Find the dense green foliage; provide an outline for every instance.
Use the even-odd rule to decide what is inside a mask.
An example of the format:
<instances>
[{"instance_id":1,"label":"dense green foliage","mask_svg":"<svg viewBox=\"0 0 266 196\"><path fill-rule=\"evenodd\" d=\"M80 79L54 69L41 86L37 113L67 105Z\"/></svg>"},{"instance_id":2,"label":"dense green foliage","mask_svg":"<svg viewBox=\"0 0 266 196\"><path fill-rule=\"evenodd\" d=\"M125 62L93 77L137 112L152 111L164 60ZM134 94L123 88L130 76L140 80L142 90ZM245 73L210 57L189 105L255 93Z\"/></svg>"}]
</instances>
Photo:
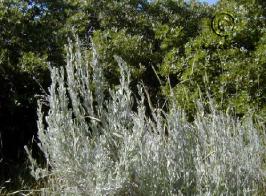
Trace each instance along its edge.
<instances>
[{"instance_id":1,"label":"dense green foliage","mask_svg":"<svg viewBox=\"0 0 266 196\"><path fill-rule=\"evenodd\" d=\"M254 1L222 1L216 8L214 14L225 13L229 13L234 19L234 29L225 36L220 36L212 33L212 29L203 25L210 23L208 19L203 24L202 28L197 37L190 39L185 45L185 53L178 55L174 47L166 57L161 69L161 73L166 76L170 73L175 73L175 75L180 81L175 87L176 96L179 103L187 109L193 109L193 101L201 97L206 98L206 92L212 96L223 110L230 107L240 116L247 114L250 110L254 110L265 116L266 91L265 84L266 75L265 48L266 43L265 38L266 23L265 16L265 6L257 4L250 4Z\"/></svg>"},{"instance_id":2,"label":"dense green foliage","mask_svg":"<svg viewBox=\"0 0 266 196\"><path fill-rule=\"evenodd\" d=\"M0 171L6 171L4 164L11 165L11 159L16 161L25 159L23 146L32 142L32 137L37 142L36 107L36 95L45 95L50 83L49 66L56 67L65 65L65 44L77 34L81 40L83 49L90 49L93 41L98 53L98 59L103 67L104 76L107 80L106 87L114 87L119 84L119 69L113 55L117 55L124 59L132 71L132 81L130 85L134 95L138 93L136 86L139 82L143 82L152 97L151 101L161 106L170 96L170 85L173 89L176 104L186 111L192 122L196 109L195 100L200 99L206 106L210 96L217 104L217 108L225 111L229 108L232 113L242 117L253 112L259 117L266 118L266 6L265 0L220 0L217 5L211 6L194 1L174 0L82 0L2 0L0 4L0 117L1 121L0 134ZM216 25L220 32L214 31L213 19L224 15L232 17L234 22L230 24L223 22ZM92 51L88 50L87 58L92 59ZM9 178L8 171L3 177Z\"/></svg>"}]
</instances>

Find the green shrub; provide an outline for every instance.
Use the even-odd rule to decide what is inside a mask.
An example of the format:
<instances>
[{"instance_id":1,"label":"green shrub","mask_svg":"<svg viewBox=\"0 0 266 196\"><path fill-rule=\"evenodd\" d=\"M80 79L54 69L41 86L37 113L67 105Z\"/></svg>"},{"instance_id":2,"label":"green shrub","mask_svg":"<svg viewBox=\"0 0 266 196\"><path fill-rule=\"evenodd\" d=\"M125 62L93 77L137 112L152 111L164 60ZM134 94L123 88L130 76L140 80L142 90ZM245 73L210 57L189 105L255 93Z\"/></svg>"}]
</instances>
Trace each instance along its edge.
<instances>
[{"instance_id":1,"label":"green shrub","mask_svg":"<svg viewBox=\"0 0 266 196\"><path fill-rule=\"evenodd\" d=\"M196 108L193 100L203 98L207 102L209 93L219 106L219 108L225 111L228 107L233 108L235 113L240 117L248 115L252 109L259 115L265 117L265 100L266 95L265 80L266 76L265 63L265 33L266 29L265 22L265 12L262 3L258 1L251 3L251 1L235 1L221 0L212 13L215 20L206 17L202 22L202 27L198 34L187 41L184 45L184 50L182 54L178 50L178 44L169 50L160 67L160 74L166 77L171 76L173 81L178 80L173 89L178 103L184 109L194 115ZM214 21L222 27L230 29L223 35L211 28ZM165 95L169 95L167 84L164 89ZM227 17L231 16L234 22L228 23Z\"/></svg>"}]
</instances>

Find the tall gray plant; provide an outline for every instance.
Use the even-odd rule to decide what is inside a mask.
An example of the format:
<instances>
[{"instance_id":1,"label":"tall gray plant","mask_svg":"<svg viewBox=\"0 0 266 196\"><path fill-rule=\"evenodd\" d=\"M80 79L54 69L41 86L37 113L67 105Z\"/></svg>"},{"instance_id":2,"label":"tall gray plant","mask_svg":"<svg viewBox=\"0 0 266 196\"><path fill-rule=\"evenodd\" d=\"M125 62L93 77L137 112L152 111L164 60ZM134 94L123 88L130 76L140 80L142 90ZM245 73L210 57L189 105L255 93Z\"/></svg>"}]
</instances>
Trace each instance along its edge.
<instances>
[{"instance_id":1,"label":"tall gray plant","mask_svg":"<svg viewBox=\"0 0 266 196\"><path fill-rule=\"evenodd\" d=\"M151 117L146 115L144 102L145 96L143 87L139 86L140 100L135 100L138 105L137 111L132 111L132 93L129 88L130 78L130 70L121 58L115 57L121 72L120 85L115 89L109 89L106 94L106 80L104 79L102 67L98 60L97 53L94 46L92 50L93 57L92 62L88 62L85 54L80 51L79 42L69 45L67 52L67 63L65 68L51 68L52 83L49 90L48 104L50 108L46 116L42 113L41 104L38 111L39 119L38 124L41 147L52 170L49 172L33 166L33 174L37 178L41 178L46 175L50 176L48 187L42 190L42 194L79 195L222 195L245 195L258 194L259 187L265 187L265 173L262 169L262 161L265 151L252 120L248 119L243 122L238 121L213 109L209 115L205 114L199 109L194 122L190 123L186 120L185 116L172 101L169 105L169 111L151 107Z\"/></svg>"}]
</instances>

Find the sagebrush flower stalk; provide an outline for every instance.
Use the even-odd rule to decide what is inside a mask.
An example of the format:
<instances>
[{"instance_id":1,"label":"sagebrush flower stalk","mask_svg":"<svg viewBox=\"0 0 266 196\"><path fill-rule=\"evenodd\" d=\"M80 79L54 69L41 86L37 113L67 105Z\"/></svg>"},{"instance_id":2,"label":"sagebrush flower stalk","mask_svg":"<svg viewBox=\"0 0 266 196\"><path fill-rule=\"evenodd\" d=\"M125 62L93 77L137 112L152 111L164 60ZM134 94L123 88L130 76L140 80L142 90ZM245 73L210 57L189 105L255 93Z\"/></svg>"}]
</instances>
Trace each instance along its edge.
<instances>
[{"instance_id":1,"label":"sagebrush flower stalk","mask_svg":"<svg viewBox=\"0 0 266 196\"><path fill-rule=\"evenodd\" d=\"M103 68L99 62L95 46L92 50L93 56L92 62L87 62L85 54L81 53L78 42L68 45L67 56L67 63L65 68L51 68L52 83L49 90L49 114L44 117L40 106L38 111L39 119L38 124L41 146L52 169L53 178L49 181L48 188L42 191L51 191L55 194L70 195L205 195L243 195L258 194L259 186L265 186L265 173L262 169L262 159L265 154L265 149L261 142L251 118L241 122L213 109L209 115L205 114L199 110L193 123L187 121L184 114L173 102L169 104L167 113L159 108L151 108L151 117L146 116L145 97L144 89L140 86L138 87L140 99L134 101L138 104L137 111L132 110L132 93L129 87L130 81L130 70L121 58L115 57L121 72L120 85L115 89L106 89L106 81L103 75ZM39 168L37 177L41 177ZM46 128L43 119L47 124ZM167 135L163 134L167 131Z\"/></svg>"}]
</instances>

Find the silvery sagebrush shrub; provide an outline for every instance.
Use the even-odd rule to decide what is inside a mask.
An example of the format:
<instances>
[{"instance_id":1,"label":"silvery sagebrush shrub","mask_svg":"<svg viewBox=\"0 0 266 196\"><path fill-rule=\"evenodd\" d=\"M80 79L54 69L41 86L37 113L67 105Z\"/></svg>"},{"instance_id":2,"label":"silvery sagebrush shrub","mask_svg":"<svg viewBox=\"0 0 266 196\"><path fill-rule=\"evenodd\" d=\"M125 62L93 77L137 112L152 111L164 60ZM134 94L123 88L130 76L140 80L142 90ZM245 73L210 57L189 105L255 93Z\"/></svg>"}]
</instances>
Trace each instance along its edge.
<instances>
[{"instance_id":1,"label":"silvery sagebrush shrub","mask_svg":"<svg viewBox=\"0 0 266 196\"><path fill-rule=\"evenodd\" d=\"M146 115L144 101L149 95L145 96L145 90L142 86L138 87L140 99L134 101L138 104L137 111L132 111L132 93L129 88L130 78L130 71L125 62L120 58L116 58L121 73L120 84L116 89L109 89L107 94L105 90L107 85L98 58L96 48L92 47L93 60L89 63L86 56L80 49L78 40L76 43L70 43L67 49L67 62L64 68L51 68L52 83L50 87L48 100L49 110L48 114L44 116L40 102L38 112L39 118L38 123L40 146L43 151L52 170L38 168L31 157L32 167L32 173L37 180L49 175L47 187L41 190L43 195L196 195L249 195L258 194L259 187L265 187L265 173L262 169L262 161L265 151L252 120L239 121L212 108L211 114L205 114L200 105L194 122L190 123L186 120L184 112L180 111L173 101L169 101L168 112L151 106L151 115Z\"/></svg>"}]
</instances>

